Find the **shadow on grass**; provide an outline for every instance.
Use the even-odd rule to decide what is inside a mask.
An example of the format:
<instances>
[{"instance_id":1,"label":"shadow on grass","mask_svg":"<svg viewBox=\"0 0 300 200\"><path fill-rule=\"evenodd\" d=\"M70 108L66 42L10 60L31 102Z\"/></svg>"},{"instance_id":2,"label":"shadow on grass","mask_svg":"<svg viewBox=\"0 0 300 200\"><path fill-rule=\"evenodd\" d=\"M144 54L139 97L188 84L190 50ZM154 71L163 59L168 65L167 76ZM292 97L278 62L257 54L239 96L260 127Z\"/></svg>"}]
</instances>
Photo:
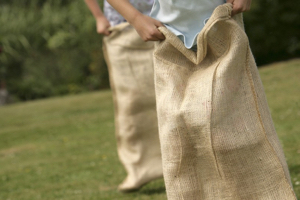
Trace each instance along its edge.
<instances>
[{"instance_id":1,"label":"shadow on grass","mask_svg":"<svg viewBox=\"0 0 300 200\"><path fill-rule=\"evenodd\" d=\"M290 175L291 174L300 174L300 165L291 165L293 166L289 166Z\"/></svg>"},{"instance_id":2,"label":"shadow on grass","mask_svg":"<svg viewBox=\"0 0 300 200\"><path fill-rule=\"evenodd\" d=\"M163 186L155 188L146 188L139 191L138 193L146 195L160 194L165 193L165 187Z\"/></svg>"}]
</instances>

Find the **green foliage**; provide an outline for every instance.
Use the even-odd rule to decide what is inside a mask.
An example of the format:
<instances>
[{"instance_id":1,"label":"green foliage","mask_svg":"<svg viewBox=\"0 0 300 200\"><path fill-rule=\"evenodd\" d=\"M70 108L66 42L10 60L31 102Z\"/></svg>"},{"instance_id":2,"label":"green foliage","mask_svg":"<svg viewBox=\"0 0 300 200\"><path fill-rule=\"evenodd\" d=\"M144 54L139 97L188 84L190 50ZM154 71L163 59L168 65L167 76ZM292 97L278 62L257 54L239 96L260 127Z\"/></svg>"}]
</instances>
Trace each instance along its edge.
<instances>
[{"instance_id":1,"label":"green foliage","mask_svg":"<svg viewBox=\"0 0 300 200\"><path fill-rule=\"evenodd\" d=\"M66 0L61 1L55 0L0 0L0 49L0 82L5 81L10 94L21 100L33 99L69 93L76 93L91 90L95 90L108 87L108 75L101 48L102 38L96 33L94 20L83 0L78 1ZM245 26L255 58L258 65L300 56L300 22L299 5L292 1L266 0L253 1L251 12L245 13Z\"/></svg>"},{"instance_id":2,"label":"green foliage","mask_svg":"<svg viewBox=\"0 0 300 200\"><path fill-rule=\"evenodd\" d=\"M50 0L48 1L37 0L33 1L21 1L1 2L0 11L0 24L2 24L0 31L0 45L2 49L0 56L0 79L5 79L9 92L22 100L33 99L69 93L76 93L88 90L93 90L108 87L108 80L107 71L101 49L101 37L95 32L95 21L83 1L58 1Z\"/></svg>"},{"instance_id":3,"label":"green foliage","mask_svg":"<svg viewBox=\"0 0 300 200\"><path fill-rule=\"evenodd\" d=\"M253 2L253 6L249 13L245 13L245 26L247 34L248 34L253 53L254 54L259 65L287 59L300 56L300 4L298 4L293 1L267 0L259 0Z\"/></svg>"}]
</instances>

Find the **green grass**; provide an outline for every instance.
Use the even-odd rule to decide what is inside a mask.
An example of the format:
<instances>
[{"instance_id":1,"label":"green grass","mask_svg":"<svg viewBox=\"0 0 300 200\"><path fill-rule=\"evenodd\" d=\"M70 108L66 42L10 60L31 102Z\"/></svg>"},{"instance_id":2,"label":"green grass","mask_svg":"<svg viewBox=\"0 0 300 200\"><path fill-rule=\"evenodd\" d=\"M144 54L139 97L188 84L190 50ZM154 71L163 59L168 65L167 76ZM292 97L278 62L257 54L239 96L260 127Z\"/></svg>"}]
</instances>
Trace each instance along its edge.
<instances>
[{"instance_id":1,"label":"green grass","mask_svg":"<svg viewBox=\"0 0 300 200\"><path fill-rule=\"evenodd\" d=\"M141 191L130 194L121 194L116 191L117 186L125 177L125 172L117 157L113 118L113 106L110 90L92 93L62 97L16 104L0 107L0 200L69 199L86 199L117 200L121 199L132 200L166 199L165 190L163 180L158 180L146 185ZM276 127L286 155L296 193L300 198L300 125L299 121L300 113L300 60L292 60L292 61L274 64L260 69L261 74Z\"/></svg>"}]
</instances>

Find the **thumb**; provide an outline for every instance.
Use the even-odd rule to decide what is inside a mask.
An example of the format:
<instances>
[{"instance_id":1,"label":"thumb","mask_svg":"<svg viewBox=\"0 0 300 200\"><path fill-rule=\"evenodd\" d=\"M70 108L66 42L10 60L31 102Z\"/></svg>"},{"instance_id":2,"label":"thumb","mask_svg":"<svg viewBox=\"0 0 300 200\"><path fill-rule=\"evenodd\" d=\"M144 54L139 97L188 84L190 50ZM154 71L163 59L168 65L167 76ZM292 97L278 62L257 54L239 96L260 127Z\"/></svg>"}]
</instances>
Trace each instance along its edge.
<instances>
[{"instance_id":1,"label":"thumb","mask_svg":"<svg viewBox=\"0 0 300 200\"><path fill-rule=\"evenodd\" d=\"M234 0L227 0L226 3L230 3L233 9L233 6ZM232 17L234 14L234 10L232 10L231 15Z\"/></svg>"},{"instance_id":2,"label":"thumb","mask_svg":"<svg viewBox=\"0 0 300 200\"><path fill-rule=\"evenodd\" d=\"M164 26L161 22L156 20L155 22L155 26L158 27L164 27Z\"/></svg>"},{"instance_id":3,"label":"thumb","mask_svg":"<svg viewBox=\"0 0 300 200\"><path fill-rule=\"evenodd\" d=\"M107 29L102 33L107 36L110 35L111 32Z\"/></svg>"},{"instance_id":4,"label":"thumb","mask_svg":"<svg viewBox=\"0 0 300 200\"><path fill-rule=\"evenodd\" d=\"M156 37L160 40L164 40L165 38L165 36L157 29ZM162 27L166 27L159 21L155 21L155 25L157 28Z\"/></svg>"}]
</instances>

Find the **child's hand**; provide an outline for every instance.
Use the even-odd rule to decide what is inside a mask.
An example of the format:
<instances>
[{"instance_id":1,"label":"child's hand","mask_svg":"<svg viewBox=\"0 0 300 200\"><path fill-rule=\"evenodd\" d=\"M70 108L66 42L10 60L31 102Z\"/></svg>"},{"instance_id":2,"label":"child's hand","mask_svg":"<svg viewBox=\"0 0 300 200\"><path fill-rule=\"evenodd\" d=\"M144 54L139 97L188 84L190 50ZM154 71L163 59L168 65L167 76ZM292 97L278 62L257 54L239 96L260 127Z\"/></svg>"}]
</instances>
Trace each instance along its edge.
<instances>
[{"instance_id":1,"label":"child's hand","mask_svg":"<svg viewBox=\"0 0 300 200\"><path fill-rule=\"evenodd\" d=\"M227 0L227 3L232 3L233 6L232 15L233 16L237 14L242 12L249 11L251 6L251 0Z\"/></svg>"},{"instance_id":2,"label":"child's hand","mask_svg":"<svg viewBox=\"0 0 300 200\"><path fill-rule=\"evenodd\" d=\"M97 33L102 34L107 36L110 35L109 29L110 25L109 21L103 16L100 17L96 19Z\"/></svg>"},{"instance_id":3,"label":"child's hand","mask_svg":"<svg viewBox=\"0 0 300 200\"><path fill-rule=\"evenodd\" d=\"M165 38L165 37L158 29L158 27L162 27L163 25L162 23L148 16L142 14L138 14L140 15L135 16L134 21L133 19L132 24L138 33L144 41L155 41L164 40Z\"/></svg>"}]
</instances>

